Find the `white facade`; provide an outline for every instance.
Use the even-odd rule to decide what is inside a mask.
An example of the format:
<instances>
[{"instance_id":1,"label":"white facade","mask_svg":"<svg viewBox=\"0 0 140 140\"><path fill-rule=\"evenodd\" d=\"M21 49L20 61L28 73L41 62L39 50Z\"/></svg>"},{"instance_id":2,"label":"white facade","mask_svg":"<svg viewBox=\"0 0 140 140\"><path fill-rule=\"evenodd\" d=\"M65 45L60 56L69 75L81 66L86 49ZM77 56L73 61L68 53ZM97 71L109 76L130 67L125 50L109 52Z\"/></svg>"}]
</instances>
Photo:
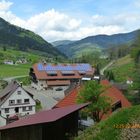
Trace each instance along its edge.
<instances>
[{"instance_id":1,"label":"white facade","mask_svg":"<svg viewBox=\"0 0 140 140\"><path fill-rule=\"evenodd\" d=\"M90 81L92 79L90 78L84 77L83 76L82 81Z\"/></svg>"},{"instance_id":2,"label":"white facade","mask_svg":"<svg viewBox=\"0 0 140 140\"><path fill-rule=\"evenodd\" d=\"M46 81L47 80L38 80L38 83L34 83L34 82L31 83L31 87L35 88L37 90L46 90L44 89L48 87Z\"/></svg>"},{"instance_id":3,"label":"white facade","mask_svg":"<svg viewBox=\"0 0 140 140\"><path fill-rule=\"evenodd\" d=\"M133 81L131 80L127 80L126 83L131 85L132 83L133 85Z\"/></svg>"},{"instance_id":4,"label":"white facade","mask_svg":"<svg viewBox=\"0 0 140 140\"><path fill-rule=\"evenodd\" d=\"M4 61L4 64L13 65L14 65L14 62L12 61Z\"/></svg>"},{"instance_id":5,"label":"white facade","mask_svg":"<svg viewBox=\"0 0 140 140\"><path fill-rule=\"evenodd\" d=\"M22 116L28 114L34 114L35 112L35 107L36 103L34 99L24 90L20 87L18 87L15 92L13 92L9 98L0 106L1 116L6 117L4 118L8 117L13 116L17 114Z\"/></svg>"}]
</instances>

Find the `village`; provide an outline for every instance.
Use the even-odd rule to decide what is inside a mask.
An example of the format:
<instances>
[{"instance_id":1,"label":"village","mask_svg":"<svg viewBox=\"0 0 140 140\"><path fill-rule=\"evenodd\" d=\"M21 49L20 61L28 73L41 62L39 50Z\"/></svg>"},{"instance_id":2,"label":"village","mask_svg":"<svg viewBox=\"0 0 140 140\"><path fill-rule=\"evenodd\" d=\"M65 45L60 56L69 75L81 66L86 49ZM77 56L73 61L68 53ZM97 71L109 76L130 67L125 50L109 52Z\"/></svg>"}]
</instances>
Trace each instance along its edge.
<instances>
[{"instance_id":1,"label":"village","mask_svg":"<svg viewBox=\"0 0 140 140\"><path fill-rule=\"evenodd\" d=\"M140 0L109 0L105 1L101 0L53 0L49 1L45 0L26 0L22 1L16 0L1 0L0 3L0 140L140 140L140 19Z\"/></svg>"},{"instance_id":2,"label":"village","mask_svg":"<svg viewBox=\"0 0 140 140\"><path fill-rule=\"evenodd\" d=\"M98 74L96 69L87 63L63 64L48 64L45 62L34 64L30 70L29 75L32 81L29 86L23 86L23 84L15 80L11 80L8 84L8 86L0 92L0 120L1 140L8 140L9 138L13 140L18 140L18 136L22 135L22 139L26 140L28 136L35 140L42 140L42 138L50 140L60 139L62 140L66 138L65 135L71 136L75 136L78 134L79 130L83 130L97 122L89 117L83 118L79 116L79 112L85 108L90 104L89 102L81 104L77 103L77 97L80 90L85 83L89 81L94 81L103 86L108 87L102 95L111 98L111 107L106 114L102 115L102 120L108 118L111 114L122 108L128 107L132 105L126 98L123 94L122 91L115 86L106 79L104 79L102 75ZM59 131L54 135L53 131L57 129ZM42 107L38 110L36 109L39 104Z\"/></svg>"}]
</instances>

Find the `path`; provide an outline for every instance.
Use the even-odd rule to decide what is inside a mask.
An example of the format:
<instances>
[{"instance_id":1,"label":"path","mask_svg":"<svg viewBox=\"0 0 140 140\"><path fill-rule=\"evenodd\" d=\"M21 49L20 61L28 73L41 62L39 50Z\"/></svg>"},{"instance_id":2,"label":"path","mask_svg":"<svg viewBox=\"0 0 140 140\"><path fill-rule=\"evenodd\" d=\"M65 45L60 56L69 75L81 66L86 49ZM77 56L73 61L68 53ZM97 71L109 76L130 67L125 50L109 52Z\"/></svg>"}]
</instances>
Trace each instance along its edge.
<instances>
[{"instance_id":1,"label":"path","mask_svg":"<svg viewBox=\"0 0 140 140\"><path fill-rule=\"evenodd\" d=\"M104 75L104 71L110 67L110 66L114 64L115 60L112 60L112 61L105 66L105 67L100 70L100 74L103 75Z\"/></svg>"}]
</instances>

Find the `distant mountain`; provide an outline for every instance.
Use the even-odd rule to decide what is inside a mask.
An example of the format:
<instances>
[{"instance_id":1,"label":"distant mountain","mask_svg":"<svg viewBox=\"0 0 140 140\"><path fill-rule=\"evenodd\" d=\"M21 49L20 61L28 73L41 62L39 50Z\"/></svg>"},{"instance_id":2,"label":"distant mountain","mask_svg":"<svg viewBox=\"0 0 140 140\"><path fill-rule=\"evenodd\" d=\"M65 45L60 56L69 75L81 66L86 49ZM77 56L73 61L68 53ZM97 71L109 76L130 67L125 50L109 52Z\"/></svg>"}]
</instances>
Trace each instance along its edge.
<instances>
[{"instance_id":1,"label":"distant mountain","mask_svg":"<svg viewBox=\"0 0 140 140\"><path fill-rule=\"evenodd\" d=\"M4 20L5 19L0 18L0 48L4 47L16 50L25 51L30 52L31 51L33 52L47 54L49 56L64 56L64 54L59 51L41 37L38 35L28 30L26 30L17 26L15 26L11 24Z\"/></svg>"},{"instance_id":2,"label":"distant mountain","mask_svg":"<svg viewBox=\"0 0 140 140\"><path fill-rule=\"evenodd\" d=\"M75 57L80 55L83 54L90 52L101 51L101 50L116 46L118 46L124 44L130 44L135 41L137 35L139 31L139 30L134 31L129 33L123 33L111 35L99 35L87 37L78 41L72 42L73 43L63 44L56 46L55 47L66 54L69 57Z\"/></svg>"},{"instance_id":3,"label":"distant mountain","mask_svg":"<svg viewBox=\"0 0 140 140\"><path fill-rule=\"evenodd\" d=\"M50 43L54 46L65 45L71 44L69 43L74 43L76 41L64 40L59 40L61 41L57 41Z\"/></svg>"}]
</instances>

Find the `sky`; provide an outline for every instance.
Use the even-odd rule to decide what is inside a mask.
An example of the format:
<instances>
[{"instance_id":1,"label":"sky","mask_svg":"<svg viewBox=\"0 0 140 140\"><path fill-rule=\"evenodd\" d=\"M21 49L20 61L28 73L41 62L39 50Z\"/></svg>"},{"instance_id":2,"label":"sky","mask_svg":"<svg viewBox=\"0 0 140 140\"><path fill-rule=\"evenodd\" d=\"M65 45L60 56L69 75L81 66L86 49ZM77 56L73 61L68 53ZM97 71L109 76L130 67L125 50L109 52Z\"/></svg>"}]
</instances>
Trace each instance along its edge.
<instances>
[{"instance_id":1,"label":"sky","mask_svg":"<svg viewBox=\"0 0 140 140\"><path fill-rule=\"evenodd\" d=\"M0 0L0 16L9 22L13 24L32 31L38 34L48 41L51 42L58 40L78 40L89 36L101 34L107 34L109 35L119 33L124 33L132 31L140 28L140 0Z\"/></svg>"}]
</instances>

